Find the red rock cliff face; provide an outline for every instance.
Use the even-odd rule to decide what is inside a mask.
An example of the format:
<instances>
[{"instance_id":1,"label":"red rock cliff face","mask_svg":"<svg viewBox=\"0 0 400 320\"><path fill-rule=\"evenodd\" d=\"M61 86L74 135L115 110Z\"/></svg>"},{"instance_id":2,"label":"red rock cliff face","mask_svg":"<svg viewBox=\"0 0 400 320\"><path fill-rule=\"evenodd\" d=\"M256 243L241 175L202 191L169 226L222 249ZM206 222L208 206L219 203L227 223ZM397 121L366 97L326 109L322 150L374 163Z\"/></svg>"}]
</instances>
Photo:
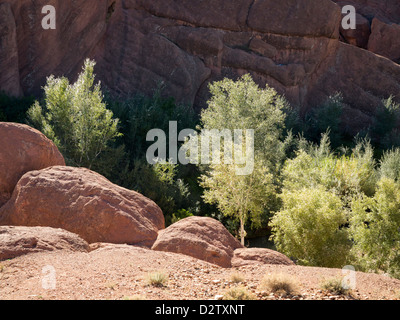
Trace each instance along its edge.
<instances>
[{"instance_id":1,"label":"red rock cliff face","mask_svg":"<svg viewBox=\"0 0 400 320\"><path fill-rule=\"evenodd\" d=\"M342 91L346 101L353 109L353 114L366 117L373 112L381 99L392 94L400 101L400 66L386 57L392 58L389 53L383 57L373 36L367 38L366 48L370 47L371 51L340 41L341 7L331 0L201 0L197 1L167 0L80 0L72 1L54 0L20 1L0 0L0 89L13 94L39 94L47 75L54 74L74 78L79 71L86 57L94 58L98 63L96 70L99 79L114 93L125 94L138 92L151 93L160 82L165 84L167 94L197 106L204 106L208 96L207 86L209 82L227 77L235 78L249 72L260 85L270 84L287 97L292 104L307 107L318 103L336 91ZM374 18L387 24L391 21L399 23L400 12L397 0L356 0L345 2L354 4L362 17L374 26ZM43 30L41 26L42 7L48 4L54 5L57 12L57 30ZM385 32L376 22L378 32Z\"/></svg>"}]
</instances>

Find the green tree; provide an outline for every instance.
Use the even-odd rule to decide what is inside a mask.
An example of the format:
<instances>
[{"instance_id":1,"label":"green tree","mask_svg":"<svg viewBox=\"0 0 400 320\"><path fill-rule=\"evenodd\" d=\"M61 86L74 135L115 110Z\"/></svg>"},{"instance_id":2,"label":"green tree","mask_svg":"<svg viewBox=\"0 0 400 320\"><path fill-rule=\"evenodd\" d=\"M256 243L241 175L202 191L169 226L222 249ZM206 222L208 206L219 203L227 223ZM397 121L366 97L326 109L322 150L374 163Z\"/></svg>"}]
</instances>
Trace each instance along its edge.
<instances>
[{"instance_id":1,"label":"green tree","mask_svg":"<svg viewBox=\"0 0 400 320\"><path fill-rule=\"evenodd\" d=\"M208 108L204 109L201 114L201 125L200 129L216 129L221 130L225 129L232 130L239 129L246 130L251 129L255 131L254 142L254 146L255 152L273 175L278 171L285 157L285 142L282 141L286 115L283 110L287 107L287 101L277 93L274 89L267 86L263 89L256 84L248 73L236 81L227 78L223 80L210 85L211 98L208 102Z\"/></svg>"},{"instance_id":2,"label":"green tree","mask_svg":"<svg viewBox=\"0 0 400 320\"><path fill-rule=\"evenodd\" d=\"M336 154L331 151L328 134L323 134L319 145L305 144L298 150L295 158L287 160L282 171L283 181L283 188L293 191L308 187L313 188L319 186L323 186L325 190L333 192L339 196L346 204L350 204L352 198L360 193L364 193L368 195L374 195L377 178L375 167L376 163L373 157L373 150L368 141L360 141L350 154Z\"/></svg>"},{"instance_id":3,"label":"green tree","mask_svg":"<svg viewBox=\"0 0 400 320\"><path fill-rule=\"evenodd\" d=\"M238 175L236 163L229 164L224 161L220 163L202 167L206 173L201 176L201 186L205 189L203 197L207 203L216 204L219 210L225 215L240 223L240 237L243 244L246 235L245 228L246 221L251 222L252 227L257 227L261 225L261 221L266 220L268 213L276 208L276 185L278 181L278 174L285 155L287 144L283 139L283 132L286 114L282 111L288 106L286 100L277 94L275 90L269 87L261 88L254 82L250 75L247 74L237 80L225 79L210 85L211 98L208 102L208 108L201 112L201 123L199 128L202 132L216 130L222 131L228 129L231 133L235 130L254 130L253 149L254 171L247 175ZM235 163L243 162L236 158L237 153L235 152ZM221 147L228 144L223 137L225 143L221 143ZM218 150L224 155L224 151ZM200 135L201 140L204 136Z\"/></svg>"},{"instance_id":4,"label":"green tree","mask_svg":"<svg viewBox=\"0 0 400 320\"><path fill-rule=\"evenodd\" d=\"M359 264L367 271L386 272L400 279L400 184L392 179L384 177L379 181L377 191L374 197L361 197L354 200L352 207L352 215L350 221L350 229L354 244L353 250Z\"/></svg>"},{"instance_id":5,"label":"green tree","mask_svg":"<svg viewBox=\"0 0 400 320\"><path fill-rule=\"evenodd\" d=\"M353 199L362 196L375 194L377 177L373 155L373 150L368 141L359 141L354 149L349 152L345 150L341 153L334 153L331 149L328 135L324 134L319 145L315 145L302 141L296 157L286 161L282 171L283 185L281 197L283 205L282 209L271 219L273 239L279 249L299 260L303 264L329 267L342 266L346 261L350 261L350 242L348 236L349 216Z\"/></svg>"},{"instance_id":6,"label":"green tree","mask_svg":"<svg viewBox=\"0 0 400 320\"><path fill-rule=\"evenodd\" d=\"M300 190L292 191L284 190L281 196L283 203L283 208L273 216L271 223L273 234L273 239L278 250L295 259L301 264L312 266L337 267L344 267L349 256L350 246L348 239L347 230L343 227L347 220L347 215L343 207L341 199L333 193L325 190L321 185L315 187L305 187Z\"/></svg>"},{"instance_id":7,"label":"green tree","mask_svg":"<svg viewBox=\"0 0 400 320\"><path fill-rule=\"evenodd\" d=\"M225 215L231 217L235 220L239 220L240 224L240 229L239 233L241 242L244 246L246 236L245 225L248 220L251 220L253 226L257 227L261 226L262 215L274 199L276 190L273 184L273 178L266 167L259 162L256 162L252 173L248 175L237 175L237 168L235 164L212 164L207 173L201 176L200 181L200 185L205 188L203 197L206 202L212 204L216 204L219 210Z\"/></svg>"},{"instance_id":8,"label":"green tree","mask_svg":"<svg viewBox=\"0 0 400 320\"><path fill-rule=\"evenodd\" d=\"M105 150L109 147L109 143L119 136L118 127L118 119L113 119L113 113L106 108L100 86L100 83L94 84L95 77L93 72L94 70L95 62L87 59L84 64L83 70L74 84L70 84L68 79L64 77L58 78L51 76L47 78L47 83L44 89L44 103L43 108L37 100L34 105L28 110L28 119L47 136L55 142L66 159L67 163L77 166L92 167Z\"/></svg>"},{"instance_id":9,"label":"green tree","mask_svg":"<svg viewBox=\"0 0 400 320\"><path fill-rule=\"evenodd\" d=\"M392 147L396 147L400 146L399 132L400 112L400 104L396 102L393 96L391 96L387 99L382 100L382 105L378 107L374 119L374 123L370 131L370 134L376 146L384 150L388 149Z\"/></svg>"}]
</instances>

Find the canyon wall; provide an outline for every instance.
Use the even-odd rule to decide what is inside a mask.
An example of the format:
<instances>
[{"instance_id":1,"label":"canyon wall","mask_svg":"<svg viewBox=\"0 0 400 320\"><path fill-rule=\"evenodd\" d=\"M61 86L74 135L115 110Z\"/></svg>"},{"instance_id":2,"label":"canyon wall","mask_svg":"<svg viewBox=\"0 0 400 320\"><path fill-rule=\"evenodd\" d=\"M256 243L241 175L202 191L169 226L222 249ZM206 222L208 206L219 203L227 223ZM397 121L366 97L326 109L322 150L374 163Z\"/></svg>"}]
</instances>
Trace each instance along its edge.
<instances>
[{"instance_id":1,"label":"canyon wall","mask_svg":"<svg viewBox=\"0 0 400 320\"><path fill-rule=\"evenodd\" d=\"M350 118L356 117L363 126L382 99L392 94L400 102L400 66L397 62L400 57L399 44L400 3L396 0L364 0L342 1L320 0L198 0L77 0L73 1L51 0L0 0L0 89L12 95L40 94L48 75L67 76L73 80L81 69L85 57L97 60L96 73L98 78L111 93L122 95L141 93L151 94L158 85L163 84L165 94L200 108L206 105L209 83L226 77L235 78L249 72L260 86L268 84L274 87L292 103L305 109L319 104L330 94L341 91L347 104ZM358 14L356 31L341 30L341 7L346 4L354 4ZM57 18L56 30L44 30L40 24L44 16L41 11L43 6L50 4L56 8Z\"/></svg>"}]
</instances>

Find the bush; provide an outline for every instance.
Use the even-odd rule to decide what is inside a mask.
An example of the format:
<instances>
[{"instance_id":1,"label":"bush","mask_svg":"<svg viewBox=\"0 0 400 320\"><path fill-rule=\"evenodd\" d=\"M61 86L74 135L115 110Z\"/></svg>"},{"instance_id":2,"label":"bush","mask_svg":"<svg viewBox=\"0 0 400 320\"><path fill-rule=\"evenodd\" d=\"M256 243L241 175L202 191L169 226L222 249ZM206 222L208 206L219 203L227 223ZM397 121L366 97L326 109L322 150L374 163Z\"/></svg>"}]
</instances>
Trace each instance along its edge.
<instances>
[{"instance_id":1,"label":"bush","mask_svg":"<svg viewBox=\"0 0 400 320\"><path fill-rule=\"evenodd\" d=\"M350 230L354 243L353 250L358 262L363 269L367 271L386 272L400 279L400 184L392 179L383 177L379 182L377 191L374 197L362 197L355 199L352 205L352 216L350 222Z\"/></svg>"},{"instance_id":2,"label":"bush","mask_svg":"<svg viewBox=\"0 0 400 320\"><path fill-rule=\"evenodd\" d=\"M339 147L343 142L343 130L341 130L341 120L343 109L343 98L340 92L328 97L328 98L322 106L316 107L309 112L305 117L306 128L307 130L305 133L308 138L313 141L317 141L321 135L329 130L329 136L332 143L335 148Z\"/></svg>"},{"instance_id":3,"label":"bush","mask_svg":"<svg viewBox=\"0 0 400 320\"><path fill-rule=\"evenodd\" d=\"M348 205L354 196L363 193L370 195L374 195L377 177L375 169L375 161L373 157L373 150L368 141L360 141L352 151L351 155L335 155L331 150L328 135L324 134L319 145L315 146L307 143L298 151L295 158L286 161L282 172L283 178L283 188L293 191L302 189L303 187L312 188L316 186L323 186L325 190L333 192L339 196L344 202L344 206Z\"/></svg>"},{"instance_id":4,"label":"bush","mask_svg":"<svg viewBox=\"0 0 400 320\"><path fill-rule=\"evenodd\" d=\"M109 108L120 121L120 131L123 135L121 143L125 145L131 163L138 159L145 159L147 149L152 143L146 141L147 133L151 130L157 128L169 133L169 121L177 121L178 131L188 128L194 129L198 123L198 117L193 108L187 105L176 103L173 98L162 98L162 87L159 87L151 97L140 95L129 97L122 101L116 100L110 97L106 98Z\"/></svg>"},{"instance_id":5,"label":"bush","mask_svg":"<svg viewBox=\"0 0 400 320\"><path fill-rule=\"evenodd\" d=\"M330 279L324 280L321 284L321 289L327 291L331 294L336 295L349 295L352 291L344 285L343 280L342 278L332 278Z\"/></svg>"},{"instance_id":6,"label":"bush","mask_svg":"<svg viewBox=\"0 0 400 320\"><path fill-rule=\"evenodd\" d=\"M193 214L188 211L184 209L180 209L175 213L173 213L171 218L170 221L166 221L166 225L170 225L179 221L186 218L193 216Z\"/></svg>"},{"instance_id":7,"label":"bush","mask_svg":"<svg viewBox=\"0 0 400 320\"><path fill-rule=\"evenodd\" d=\"M169 163L160 164L153 166L146 162L146 151L152 143L145 141L148 131L157 128L168 134L170 121L176 121L178 125L178 131L188 128L195 128L198 122L198 118L192 107L175 103L174 98L162 98L162 90L160 86L150 98L139 94L121 101L109 96L106 100L110 109L119 120L119 130L124 136L117 141L125 147L124 163L117 168L112 176L114 182L126 188L136 190L157 203L163 211L168 225L191 214L199 214L202 209L201 195L202 189L198 186L197 179L199 174L196 167L190 165L186 166Z\"/></svg>"},{"instance_id":8,"label":"bush","mask_svg":"<svg viewBox=\"0 0 400 320\"><path fill-rule=\"evenodd\" d=\"M223 296L223 300L242 300L240 301L249 300L256 300L256 299L255 295L249 292L246 288L242 287L235 287L237 288L232 288L227 291Z\"/></svg>"},{"instance_id":9,"label":"bush","mask_svg":"<svg viewBox=\"0 0 400 320\"><path fill-rule=\"evenodd\" d=\"M283 208L275 214L271 221L273 239L278 250L295 259L301 264L313 266L336 267L342 267L345 263L349 255L350 245L348 239L347 230L343 227L347 222L347 216L339 197L333 193L325 190L322 186L317 186L313 188L304 188L300 190L292 191L284 190L281 196L283 204Z\"/></svg>"},{"instance_id":10,"label":"bush","mask_svg":"<svg viewBox=\"0 0 400 320\"><path fill-rule=\"evenodd\" d=\"M400 149L396 148L386 152L383 155L380 162L379 175L381 177L389 178L397 182L400 180Z\"/></svg>"},{"instance_id":11,"label":"bush","mask_svg":"<svg viewBox=\"0 0 400 320\"><path fill-rule=\"evenodd\" d=\"M166 224L169 225L175 220L188 216L192 213L197 213L199 209L195 198L191 194L188 186L182 179L177 177L178 173L178 165L172 164L168 162L163 163L161 162L155 165L151 165L142 159L135 160L131 168L126 167L121 174L121 180L118 181L118 184L126 188L134 190L144 195L154 201L162 210L166 220ZM175 213L175 219L173 216Z\"/></svg>"},{"instance_id":12,"label":"bush","mask_svg":"<svg viewBox=\"0 0 400 320\"><path fill-rule=\"evenodd\" d=\"M113 118L113 113L106 108L100 88L100 84L95 85L93 70L95 65L94 61L86 60L83 70L75 84L70 85L68 79L51 76L47 78L47 83L44 88L45 94L43 108L38 101L28 110L28 116L31 123L44 133L47 137L54 141L66 159L67 164L86 167L90 169L95 169L95 163L107 148L109 148L109 143L119 136L118 127L118 120Z\"/></svg>"},{"instance_id":13,"label":"bush","mask_svg":"<svg viewBox=\"0 0 400 320\"><path fill-rule=\"evenodd\" d=\"M389 98L382 101L382 105L377 108L377 111L374 119L374 123L371 129L371 133L370 134L373 140L377 147L383 150L394 147L400 146L400 141L398 135L399 132L398 127L400 124L400 104L396 103L393 96L390 96Z\"/></svg>"},{"instance_id":14,"label":"bush","mask_svg":"<svg viewBox=\"0 0 400 320\"><path fill-rule=\"evenodd\" d=\"M236 272L232 274L231 273L230 280L230 281L237 284L238 283L244 282L245 281L245 277L241 274Z\"/></svg>"},{"instance_id":15,"label":"bush","mask_svg":"<svg viewBox=\"0 0 400 320\"><path fill-rule=\"evenodd\" d=\"M146 281L148 285L156 287L165 287L168 281L168 275L167 275L163 272L158 271L156 272L152 272L147 274Z\"/></svg>"},{"instance_id":16,"label":"bush","mask_svg":"<svg viewBox=\"0 0 400 320\"><path fill-rule=\"evenodd\" d=\"M291 277L285 274L274 274L270 275L265 275L261 282L261 288L271 293L283 294L288 295L295 295L298 291L298 283Z\"/></svg>"}]
</instances>

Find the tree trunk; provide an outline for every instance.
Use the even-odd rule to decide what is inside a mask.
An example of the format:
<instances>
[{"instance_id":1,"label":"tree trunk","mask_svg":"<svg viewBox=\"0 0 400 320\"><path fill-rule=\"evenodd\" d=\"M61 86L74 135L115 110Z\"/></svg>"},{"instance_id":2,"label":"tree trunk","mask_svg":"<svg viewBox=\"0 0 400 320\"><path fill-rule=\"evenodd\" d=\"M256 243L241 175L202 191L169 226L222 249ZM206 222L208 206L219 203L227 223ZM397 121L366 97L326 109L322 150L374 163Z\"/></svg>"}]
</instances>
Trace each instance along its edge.
<instances>
[{"instance_id":1,"label":"tree trunk","mask_svg":"<svg viewBox=\"0 0 400 320\"><path fill-rule=\"evenodd\" d=\"M244 223L244 219L242 218L240 218L240 231L241 243L244 247L245 243L245 234Z\"/></svg>"}]
</instances>

